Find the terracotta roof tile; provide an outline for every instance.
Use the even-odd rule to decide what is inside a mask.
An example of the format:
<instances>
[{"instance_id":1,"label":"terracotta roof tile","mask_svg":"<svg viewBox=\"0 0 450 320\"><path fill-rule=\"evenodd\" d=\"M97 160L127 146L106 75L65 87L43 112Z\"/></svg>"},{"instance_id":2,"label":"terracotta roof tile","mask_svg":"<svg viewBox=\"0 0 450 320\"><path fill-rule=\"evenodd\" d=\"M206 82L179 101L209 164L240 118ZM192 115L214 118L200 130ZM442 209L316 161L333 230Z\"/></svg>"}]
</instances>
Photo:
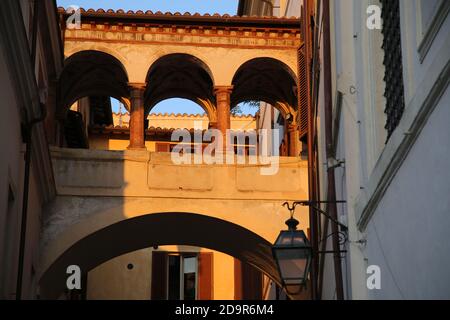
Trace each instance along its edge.
<instances>
[{"instance_id":1,"label":"terracotta roof tile","mask_svg":"<svg viewBox=\"0 0 450 320\"><path fill-rule=\"evenodd\" d=\"M206 113L200 114L192 114L182 113L184 114L176 113L178 114L172 113L150 113L149 116L158 117L173 117L177 118L184 117L194 118L192 117L198 118L207 117ZM233 115L230 117L235 118L239 118L252 119L256 118L253 115L249 114L248 115L244 114L240 114L238 115ZM118 112L113 112L113 115L118 116L121 114ZM130 115L129 114L128 112L123 112L122 116Z\"/></svg>"},{"instance_id":2,"label":"terracotta roof tile","mask_svg":"<svg viewBox=\"0 0 450 320\"><path fill-rule=\"evenodd\" d=\"M108 9L106 10L102 8L96 9L91 8L87 9L83 8L79 8L81 13L112 14L117 14L133 16L143 15L148 16L187 16L200 17L211 18L211 17L223 19L226 18L238 18L242 19L255 18L259 19L282 20L288 19L291 20L299 20L299 18L294 16L290 17L262 16L263 17L254 15L250 16L244 15L243 16L224 14L222 15L218 13L211 14L207 13L203 14L203 15L197 12L196 13L184 12L186 13L174 12L176 13L168 12L164 13L160 11L154 12L150 10L145 11L141 10L134 11L130 10L126 11L122 9L112 10L114 9ZM58 7L58 12L64 12L67 10L63 7Z\"/></svg>"},{"instance_id":3,"label":"terracotta roof tile","mask_svg":"<svg viewBox=\"0 0 450 320\"><path fill-rule=\"evenodd\" d=\"M115 126L111 125L105 126L107 125L91 125L88 129L95 131L106 132L127 133L129 129L129 126L125 125L119 126L120 125ZM190 132L203 132L203 133L207 131L207 129L201 129L203 130L191 128L166 128L150 126L146 131L152 133L150 132L163 133L170 133L176 130L187 130ZM250 129L246 130L230 130L233 132L255 132L255 130L253 129Z\"/></svg>"}]
</instances>

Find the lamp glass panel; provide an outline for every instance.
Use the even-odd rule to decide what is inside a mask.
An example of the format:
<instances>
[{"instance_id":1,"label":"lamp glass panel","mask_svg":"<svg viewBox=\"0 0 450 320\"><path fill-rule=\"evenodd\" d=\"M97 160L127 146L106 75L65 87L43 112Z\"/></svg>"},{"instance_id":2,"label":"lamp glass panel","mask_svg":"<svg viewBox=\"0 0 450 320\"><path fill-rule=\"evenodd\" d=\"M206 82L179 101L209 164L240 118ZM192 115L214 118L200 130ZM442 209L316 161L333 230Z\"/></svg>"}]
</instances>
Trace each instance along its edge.
<instances>
[{"instance_id":1,"label":"lamp glass panel","mask_svg":"<svg viewBox=\"0 0 450 320\"><path fill-rule=\"evenodd\" d=\"M279 236L275 244L275 246L297 246L302 247L308 245L306 237L302 231L282 231Z\"/></svg>"},{"instance_id":2,"label":"lamp glass panel","mask_svg":"<svg viewBox=\"0 0 450 320\"><path fill-rule=\"evenodd\" d=\"M295 282L303 281L305 275L305 271L307 266L309 253L307 249L284 249L279 248L275 252L278 263L280 268L281 276L285 281L287 283L291 282L296 278Z\"/></svg>"}]
</instances>

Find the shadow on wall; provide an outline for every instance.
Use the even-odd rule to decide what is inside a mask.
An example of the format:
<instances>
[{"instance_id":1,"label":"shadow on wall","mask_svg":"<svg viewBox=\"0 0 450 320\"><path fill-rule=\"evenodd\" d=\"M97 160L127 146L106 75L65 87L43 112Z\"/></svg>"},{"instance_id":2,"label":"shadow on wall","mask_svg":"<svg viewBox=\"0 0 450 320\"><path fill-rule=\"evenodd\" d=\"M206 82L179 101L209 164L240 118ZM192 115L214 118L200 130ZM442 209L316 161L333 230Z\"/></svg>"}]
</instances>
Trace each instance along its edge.
<instances>
[{"instance_id":1,"label":"shadow on wall","mask_svg":"<svg viewBox=\"0 0 450 320\"><path fill-rule=\"evenodd\" d=\"M272 256L270 243L254 233L238 225L219 219L191 213L156 213L129 219L116 223L91 234L77 242L60 255L44 273L40 281L42 299L57 299L64 291L67 277L66 270L67 266L75 264L79 266L84 272L88 272L106 261L129 252L157 245L183 245L201 247L210 249L225 253L251 265L264 273L277 283L280 283L275 263Z\"/></svg>"}]
</instances>

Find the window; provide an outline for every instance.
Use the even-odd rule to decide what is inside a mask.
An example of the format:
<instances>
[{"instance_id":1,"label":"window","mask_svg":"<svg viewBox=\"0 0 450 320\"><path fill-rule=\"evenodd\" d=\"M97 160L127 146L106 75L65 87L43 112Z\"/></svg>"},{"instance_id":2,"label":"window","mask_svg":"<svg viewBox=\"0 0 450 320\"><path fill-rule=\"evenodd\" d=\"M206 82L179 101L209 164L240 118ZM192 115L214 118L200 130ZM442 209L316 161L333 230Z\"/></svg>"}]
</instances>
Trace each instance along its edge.
<instances>
[{"instance_id":1,"label":"window","mask_svg":"<svg viewBox=\"0 0 450 320\"><path fill-rule=\"evenodd\" d=\"M239 260L235 259L234 262L234 272L235 300L259 300L263 299L263 276L261 272L252 266Z\"/></svg>"},{"instance_id":2,"label":"window","mask_svg":"<svg viewBox=\"0 0 450 320\"><path fill-rule=\"evenodd\" d=\"M167 269L168 279L167 296L168 300L196 300L197 298L198 260L196 255L188 254L169 254L168 257L168 271Z\"/></svg>"},{"instance_id":3,"label":"window","mask_svg":"<svg viewBox=\"0 0 450 320\"><path fill-rule=\"evenodd\" d=\"M383 25L382 32L384 37L383 42L385 73L384 79L386 84L385 90L386 104L385 111L387 118L385 127L387 131L387 138L388 140L400 122L401 118L403 114L405 105L404 96L403 71L401 38L400 25L400 17L399 0L381 0L382 6L382 13Z\"/></svg>"},{"instance_id":4,"label":"window","mask_svg":"<svg viewBox=\"0 0 450 320\"><path fill-rule=\"evenodd\" d=\"M191 253L173 253L161 251L152 251L152 258L151 300L209 300L213 299L213 253L209 252Z\"/></svg>"}]
</instances>

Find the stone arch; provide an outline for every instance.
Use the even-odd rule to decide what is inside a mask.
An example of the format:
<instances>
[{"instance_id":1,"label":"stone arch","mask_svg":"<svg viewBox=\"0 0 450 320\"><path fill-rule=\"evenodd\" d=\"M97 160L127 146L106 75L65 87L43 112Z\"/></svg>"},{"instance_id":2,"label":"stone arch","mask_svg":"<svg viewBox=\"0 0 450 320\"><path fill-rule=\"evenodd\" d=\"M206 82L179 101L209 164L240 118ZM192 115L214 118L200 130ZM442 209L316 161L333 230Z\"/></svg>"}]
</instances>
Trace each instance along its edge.
<instances>
[{"instance_id":1,"label":"stone arch","mask_svg":"<svg viewBox=\"0 0 450 320\"><path fill-rule=\"evenodd\" d=\"M242 49L229 52L221 49L217 49L219 60L213 59L210 64L215 76L217 85L232 85L233 79L237 72L245 63L255 59L270 59L278 61L287 66L294 76L295 79L297 75L297 67L296 50L289 51L265 50L260 50ZM226 68L224 68L224 59L226 59Z\"/></svg>"},{"instance_id":2,"label":"stone arch","mask_svg":"<svg viewBox=\"0 0 450 320\"><path fill-rule=\"evenodd\" d=\"M87 272L104 262L123 254L155 245L186 245L202 247L225 253L250 264L264 273L277 283L281 283L271 252L271 244L259 235L237 224L210 216L181 212L166 212L149 214L121 220L89 233L70 244L65 238L55 242L55 247L52 251L59 251L59 255L44 268L40 281L41 295L43 299L56 299L65 289L66 269L68 265L78 265L83 272ZM205 232L190 232L200 228Z\"/></svg>"},{"instance_id":3,"label":"stone arch","mask_svg":"<svg viewBox=\"0 0 450 320\"><path fill-rule=\"evenodd\" d=\"M63 116L70 106L76 101L81 98L94 95L109 96L123 101L129 97L128 84L128 75L125 67L120 60L108 53L102 51L92 50L83 50L73 54L66 59L63 71L60 77L59 98L59 105L58 114Z\"/></svg>"},{"instance_id":4,"label":"stone arch","mask_svg":"<svg viewBox=\"0 0 450 320\"><path fill-rule=\"evenodd\" d=\"M233 106L241 102L250 100L263 101L268 103L279 109L285 117L288 112L294 115L297 106L296 87L296 74L289 66L280 60L268 57L259 57L247 61L238 68L232 80L233 90L231 98L231 105Z\"/></svg>"},{"instance_id":5,"label":"stone arch","mask_svg":"<svg viewBox=\"0 0 450 320\"><path fill-rule=\"evenodd\" d=\"M158 58L149 68L146 79L147 87L145 93L145 101L146 111L148 114L156 104L166 99L178 97L187 99L197 103L203 108L212 122L216 122L215 99L213 92L214 84L214 77L208 65L195 56L184 53L171 53Z\"/></svg>"},{"instance_id":6,"label":"stone arch","mask_svg":"<svg viewBox=\"0 0 450 320\"><path fill-rule=\"evenodd\" d=\"M107 46L97 43L91 43L93 44L86 43L81 44L83 45L70 46L65 48L65 55L66 59L80 52L87 51L96 51L105 53L113 57L118 60L127 72L131 81L133 80L129 70L129 59L126 54L122 53L119 49L116 49L112 46Z\"/></svg>"}]
</instances>

